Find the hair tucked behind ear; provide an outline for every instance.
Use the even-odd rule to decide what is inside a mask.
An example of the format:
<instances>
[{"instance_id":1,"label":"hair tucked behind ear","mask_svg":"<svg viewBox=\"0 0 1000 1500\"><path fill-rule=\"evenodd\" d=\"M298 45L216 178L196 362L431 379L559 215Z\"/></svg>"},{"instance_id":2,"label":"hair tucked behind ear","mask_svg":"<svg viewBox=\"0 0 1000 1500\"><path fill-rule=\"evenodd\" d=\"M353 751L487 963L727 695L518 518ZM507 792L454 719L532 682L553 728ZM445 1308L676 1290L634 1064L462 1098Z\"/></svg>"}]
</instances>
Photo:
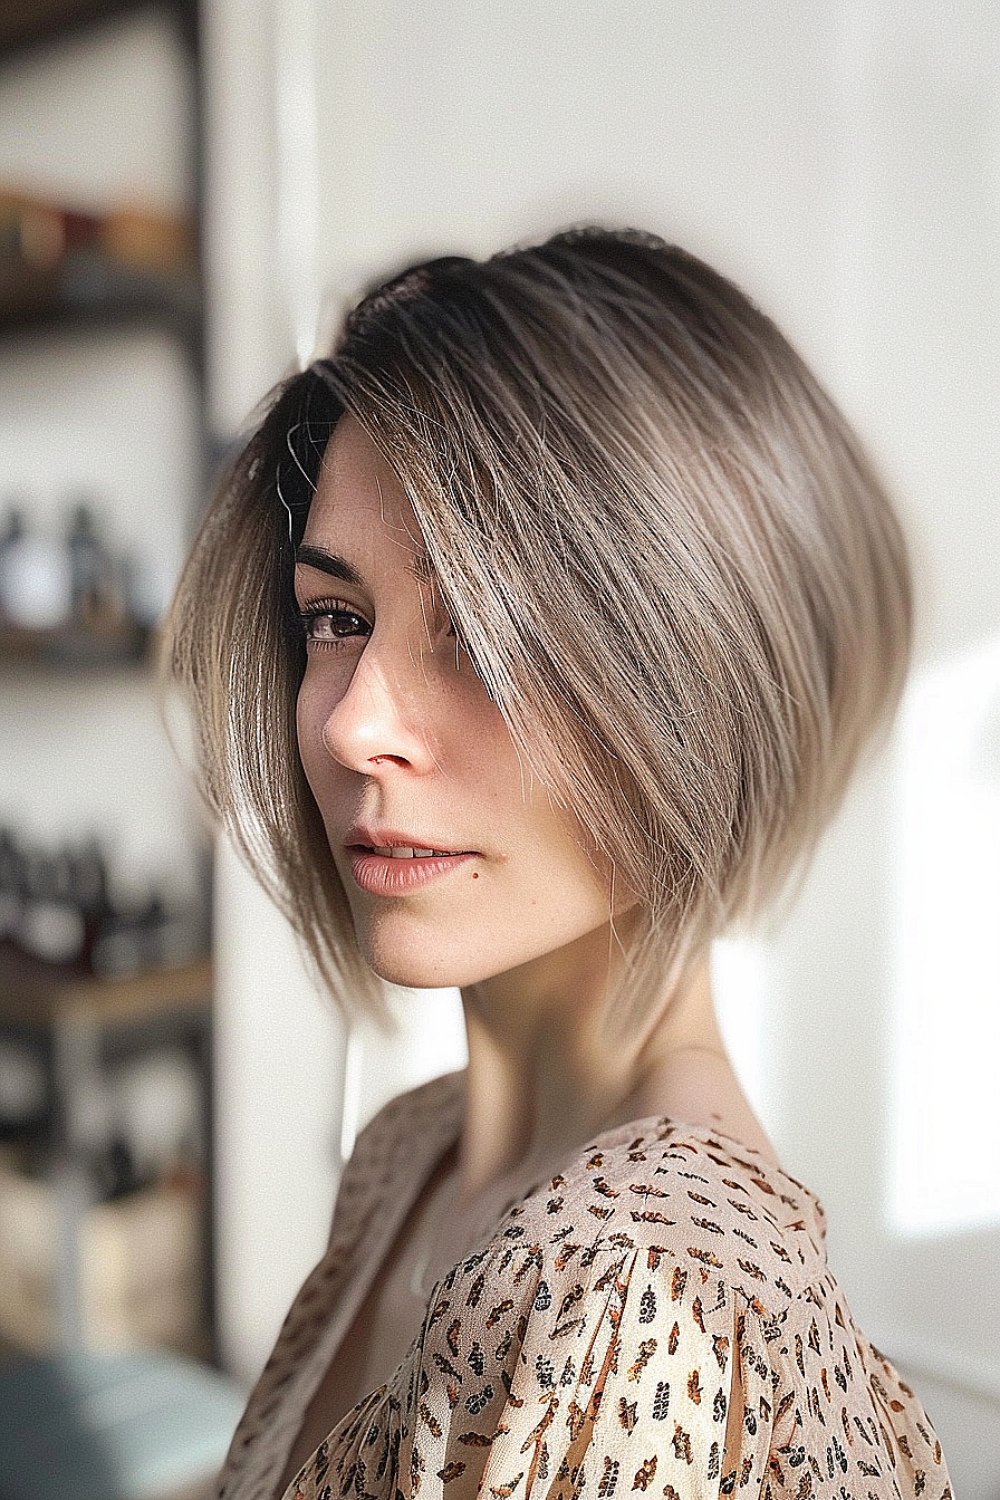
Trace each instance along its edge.
<instances>
[{"instance_id":1,"label":"hair tucked behind ear","mask_svg":"<svg viewBox=\"0 0 1000 1500\"><path fill-rule=\"evenodd\" d=\"M559 802L572 809L645 913L615 1017L630 1026L669 978L679 979L715 934L766 909L808 857L868 740L892 716L909 657L911 598L905 545L893 510L854 433L783 336L734 286L695 258L646 234L585 229L479 262L452 257L408 269L358 304L331 355L284 386L221 490L196 543L173 610L173 669L195 699L208 797L282 904L341 998L375 1004L356 950L346 904L295 750L294 701L302 666L300 642L286 629L291 539L301 532L325 444L341 412L350 410L394 467L414 507L445 603L476 668L525 755Z\"/></svg>"}]
</instances>

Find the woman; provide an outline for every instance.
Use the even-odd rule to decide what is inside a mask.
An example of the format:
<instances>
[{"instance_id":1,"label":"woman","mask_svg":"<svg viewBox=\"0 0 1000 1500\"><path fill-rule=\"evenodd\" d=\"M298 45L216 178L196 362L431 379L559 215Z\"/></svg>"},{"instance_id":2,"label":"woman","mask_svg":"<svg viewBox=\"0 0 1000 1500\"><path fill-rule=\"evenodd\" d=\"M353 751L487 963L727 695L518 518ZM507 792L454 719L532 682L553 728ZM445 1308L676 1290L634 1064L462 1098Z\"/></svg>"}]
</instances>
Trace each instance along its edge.
<instances>
[{"instance_id":1,"label":"woman","mask_svg":"<svg viewBox=\"0 0 1000 1500\"><path fill-rule=\"evenodd\" d=\"M220 1493L235 1500L343 1495L628 1496L638 1489L677 1500L728 1494L876 1497L950 1494L941 1450L917 1399L858 1330L825 1261L820 1204L784 1171L731 1070L713 1013L707 956L712 938L766 908L802 866L866 744L888 723L905 675L911 601L904 546L891 507L845 422L773 325L707 266L647 235L587 230L478 263L454 257L410 269L368 296L348 319L335 353L287 381L233 469L202 529L175 604L171 663L195 701L208 797L288 914L345 1007L379 1008L379 981L462 988L470 1067L394 1101L362 1134L341 1186L328 1252L299 1294L233 1443Z\"/></svg>"}]
</instances>

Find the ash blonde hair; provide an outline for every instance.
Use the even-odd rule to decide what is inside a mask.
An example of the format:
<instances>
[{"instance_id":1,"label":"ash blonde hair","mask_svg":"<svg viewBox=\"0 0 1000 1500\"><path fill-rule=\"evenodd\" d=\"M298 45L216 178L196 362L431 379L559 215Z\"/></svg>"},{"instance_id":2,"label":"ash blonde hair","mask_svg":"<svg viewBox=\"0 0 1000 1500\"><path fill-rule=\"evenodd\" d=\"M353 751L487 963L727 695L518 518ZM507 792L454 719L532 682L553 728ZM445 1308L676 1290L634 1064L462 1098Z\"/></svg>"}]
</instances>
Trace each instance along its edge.
<instances>
[{"instance_id":1,"label":"ash blonde hair","mask_svg":"<svg viewBox=\"0 0 1000 1500\"><path fill-rule=\"evenodd\" d=\"M168 662L194 704L206 795L344 1005L378 1008L377 987L357 951L350 913L297 752L294 709L305 653L291 607L293 563L325 446L340 415L350 411L391 463L412 503L447 611L517 744L559 803L573 811L644 913L616 1011L627 1024L668 975L678 981L716 934L767 909L805 864L863 749L895 709L909 658L912 595L905 546L893 508L850 426L784 337L731 283L687 253L642 233L581 229L482 261L451 257L411 268L368 295L348 317L333 354L285 382L219 489L189 558L170 620Z\"/></svg>"}]
</instances>

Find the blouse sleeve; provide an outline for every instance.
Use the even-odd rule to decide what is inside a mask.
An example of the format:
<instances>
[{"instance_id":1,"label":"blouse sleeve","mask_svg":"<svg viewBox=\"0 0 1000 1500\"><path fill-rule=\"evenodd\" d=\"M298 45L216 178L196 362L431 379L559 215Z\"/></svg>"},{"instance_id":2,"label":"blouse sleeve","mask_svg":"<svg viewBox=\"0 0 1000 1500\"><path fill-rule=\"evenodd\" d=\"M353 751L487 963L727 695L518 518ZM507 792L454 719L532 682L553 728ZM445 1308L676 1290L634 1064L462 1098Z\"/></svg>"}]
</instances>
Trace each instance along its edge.
<instances>
[{"instance_id":1,"label":"blouse sleeve","mask_svg":"<svg viewBox=\"0 0 1000 1500\"><path fill-rule=\"evenodd\" d=\"M529 1244L488 1259L476 1274L445 1283L416 1348L413 1422L408 1453L401 1453L399 1480L402 1493L456 1500L567 1500L583 1491L599 1500L625 1500L642 1491L671 1500L707 1500L732 1493L758 1494L765 1474L772 1421L772 1390L761 1321L742 1296L697 1262L661 1247L618 1243L593 1251L570 1245L552 1259Z\"/></svg>"}]
</instances>

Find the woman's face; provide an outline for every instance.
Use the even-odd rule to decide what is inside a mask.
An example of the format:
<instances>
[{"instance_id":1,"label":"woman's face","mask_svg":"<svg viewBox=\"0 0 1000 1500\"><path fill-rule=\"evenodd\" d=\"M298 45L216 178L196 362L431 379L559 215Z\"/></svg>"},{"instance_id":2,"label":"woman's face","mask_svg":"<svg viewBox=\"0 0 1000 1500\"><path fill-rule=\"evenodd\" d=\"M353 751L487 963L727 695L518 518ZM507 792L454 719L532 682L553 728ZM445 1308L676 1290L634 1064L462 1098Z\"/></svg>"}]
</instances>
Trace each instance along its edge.
<instances>
[{"instance_id":1,"label":"woman's face","mask_svg":"<svg viewBox=\"0 0 1000 1500\"><path fill-rule=\"evenodd\" d=\"M516 751L503 719L458 645L428 576L419 530L399 481L355 419L345 415L328 445L298 556L295 590L307 640L307 663L297 702L297 733L302 762L351 906L359 947L372 968L386 980L418 987L473 984L549 956L609 921L608 884L581 847L581 831L551 801Z\"/></svg>"}]
</instances>

